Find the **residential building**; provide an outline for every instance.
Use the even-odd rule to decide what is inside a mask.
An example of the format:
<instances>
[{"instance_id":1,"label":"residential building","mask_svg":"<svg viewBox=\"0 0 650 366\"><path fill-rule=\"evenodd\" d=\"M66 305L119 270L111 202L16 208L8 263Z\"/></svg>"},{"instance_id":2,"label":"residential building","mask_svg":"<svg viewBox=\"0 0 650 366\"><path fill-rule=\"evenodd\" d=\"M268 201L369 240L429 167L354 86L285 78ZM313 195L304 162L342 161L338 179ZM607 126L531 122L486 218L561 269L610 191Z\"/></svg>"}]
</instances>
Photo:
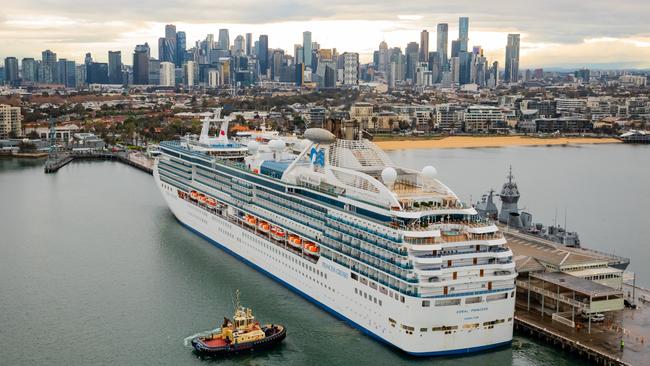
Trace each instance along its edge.
<instances>
[{"instance_id":1,"label":"residential building","mask_svg":"<svg viewBox=\"0 0 650 366\"><path fill-rule=\"evenodd\" d=\"M463 119L465 132L476 133L488 133L496 125L504 122L504 116L500 108L491 106L479 105L475 105L467 108L463 114Z\"/></svg>"},{"instance_id":2,"label":"residential building","mask_svg":"<svg viewBox=\"0 0 650 366\"><path fill-rule=\"evenodd\" d=\"M171 87L175 86L175 65L170 62L160 62L160 85L163 86Z\"/></svg>"},{"instance_id":3,"label":"residential building","mask_svg":"<svg viewBox=\"0 0 650 366\"><path fill-rule=\"evenodd\" d=\"M355 86L359 84L359 54L357 53L347 52L342 55L344 60L343 75L343 85L350 86Z\"/></svg>"},{"instance_id":4,"label":"residential building","mask_svg":"<svg viewBox=\"0 0 650 366\"><path fill-rule=\"evenodd\" d=\"M13 107L9 105L0 104L0 139L5 139L11 136L21 136L21 126L22 118L21 111L20 107Z\"/></svg>"}]
</instances>

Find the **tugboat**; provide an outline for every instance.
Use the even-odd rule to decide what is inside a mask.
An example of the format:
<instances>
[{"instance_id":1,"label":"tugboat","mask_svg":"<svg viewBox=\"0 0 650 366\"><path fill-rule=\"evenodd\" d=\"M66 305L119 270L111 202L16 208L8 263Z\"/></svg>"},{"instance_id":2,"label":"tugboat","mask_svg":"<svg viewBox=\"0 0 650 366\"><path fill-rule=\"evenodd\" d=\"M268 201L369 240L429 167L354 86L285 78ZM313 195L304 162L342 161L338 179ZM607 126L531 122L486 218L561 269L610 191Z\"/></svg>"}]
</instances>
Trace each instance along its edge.
<instances>
[{"instance_id":1,"label":"tugboat","mask_svg":"<svg viewBox=\"0 0 650 366\"><path fill-rule=\"evenodd\" d=\"M286 329L283 325L275 324L271 324L261 325L254 317L251 309L241 306L239 302L239 290L236 293L236 309L232 321L225 317L222 326L213 331L196 336L191 339L191 344L195 351L202 355L215 356L223 356L245 352L252 352L271 347L276 345L282 342L286 336Z\"/></svg>"}]
</instances>

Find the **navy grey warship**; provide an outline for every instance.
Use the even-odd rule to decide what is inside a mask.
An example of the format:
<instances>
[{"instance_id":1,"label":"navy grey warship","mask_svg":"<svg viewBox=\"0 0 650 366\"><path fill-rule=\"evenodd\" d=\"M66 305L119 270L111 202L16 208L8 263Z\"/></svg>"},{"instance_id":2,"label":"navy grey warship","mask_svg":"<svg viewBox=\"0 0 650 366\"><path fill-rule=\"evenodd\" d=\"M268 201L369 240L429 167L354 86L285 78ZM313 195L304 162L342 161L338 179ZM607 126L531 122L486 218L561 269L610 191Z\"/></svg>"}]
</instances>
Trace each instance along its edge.
<instances>
[{"instance_id":1,"label":"navy grey warship","mask_svg":"<svg viewBox=\"0 0 650 366\"><path fill-rule=\"evenodd\" d=\"M512 173L512 167L510 167L506 182L503 185L500 193L496 195L500 198L501 204L501 210L498 210L497 206L494 201L495 191L491 189L475 204L475 208L479 216L483 218L494 220L510 229L514 229L522 233L546 240L569 247L580 248L595 253L606 255L612 258L611 266L624 270L629 263L629 259L616 256L581 247L578 233L567 231L565 227L555 224L551 226L545 226L540 223L533 223L533 217L531 213L519 210L518 203L521 195Z\"/></svg>"},{"instance_id":2,"label":"navy grey warship","mask_svg":"<svg viewBox=\"0 0 650 366\"><path fill-rule=\"evenodd\" d=\"M504 225L541 238L571 247L580 247L580 242L578 233L568 231L560 225L546 226L540 223L533 223L531 213L519 210L518 203L521 196L510 167L509 173L507 179L498 195L501 201L501 210L499 211L494 201L494 190L490 190L487 194L483 195L481 201L477 202L476 209L482 217L496 220Z\"/></svg>"}]
</instances>

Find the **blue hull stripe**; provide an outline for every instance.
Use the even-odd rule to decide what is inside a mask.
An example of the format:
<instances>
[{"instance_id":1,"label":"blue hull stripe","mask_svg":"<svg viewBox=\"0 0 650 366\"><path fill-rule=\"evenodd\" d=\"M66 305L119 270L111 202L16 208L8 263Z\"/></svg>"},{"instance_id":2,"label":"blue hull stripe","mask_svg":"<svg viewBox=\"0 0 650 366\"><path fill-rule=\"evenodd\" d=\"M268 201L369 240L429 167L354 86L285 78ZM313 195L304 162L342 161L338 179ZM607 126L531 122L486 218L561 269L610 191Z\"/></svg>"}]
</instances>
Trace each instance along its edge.
<instances>
[{"instance_id":1,"label":"blue hull stripe","mask_svg":"<svg viewBox=\"0 0 650 366\"><path fill-rule=\"evenodd\" d=\"M215 246L225 251L255 269L269 277L277 281L306 299L327 311L336 317L346 322L363 333L368 335L375 339L409 354L415 356L436 356L457 355L483 351L506 346L511 344L511 341L475 347L452 350L432 352L410 352L403 350L389 341L383 338L346 317L333 309L313 298L299 289L286 282L238 254L186 224L181 221L177 217L178 222L186 228L209 242Z\"/></svg>"}]
</instances>

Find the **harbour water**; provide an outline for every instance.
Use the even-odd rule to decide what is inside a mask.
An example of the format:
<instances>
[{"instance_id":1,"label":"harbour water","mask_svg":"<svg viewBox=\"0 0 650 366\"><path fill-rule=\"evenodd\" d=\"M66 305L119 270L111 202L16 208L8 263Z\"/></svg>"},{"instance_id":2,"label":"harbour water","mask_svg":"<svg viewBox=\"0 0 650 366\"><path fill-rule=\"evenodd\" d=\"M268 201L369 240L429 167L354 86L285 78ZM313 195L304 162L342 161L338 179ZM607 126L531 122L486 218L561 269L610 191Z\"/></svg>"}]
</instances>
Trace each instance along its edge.
<instances>
[{"instance_id":1,"label":"harbour water","mask_svg":"<svg viewBox=\"0 0 650 366\"><path fill-rule=\"evenodd\" d=\"M244 303L252 307L260 320L284 323L288 329L288 338L281 347L262 354L218 361L217 364L276 365L399 365L404 364L469 365L574 365L577 361L550 348L517 336L518 347L459 358L414 359L376 342L178 225L165 205L150 176L118 162L74 162L52 175L43 175L42 160L0 160L0 306L0 360L6 365L163 365L198 365L206 363L182 345L185 336L217 326L232 310L232 293L239 288ZM648 150L627 146L589 146L577 148L526 148L392 151L393 159L417 169L430 163L437 167L441 177L464 198L475 197L491 186L497 188L503 182L508 164L512 164L523 195L522 204L530 208L540 221L551 222L556 206L561 214L566 206L569 213L569 229L580 231L585 244L632 257L634 269L641 273L648 258L643 244L650 234L648 225L649 185Z\"/></svg>"}]
</instances>

